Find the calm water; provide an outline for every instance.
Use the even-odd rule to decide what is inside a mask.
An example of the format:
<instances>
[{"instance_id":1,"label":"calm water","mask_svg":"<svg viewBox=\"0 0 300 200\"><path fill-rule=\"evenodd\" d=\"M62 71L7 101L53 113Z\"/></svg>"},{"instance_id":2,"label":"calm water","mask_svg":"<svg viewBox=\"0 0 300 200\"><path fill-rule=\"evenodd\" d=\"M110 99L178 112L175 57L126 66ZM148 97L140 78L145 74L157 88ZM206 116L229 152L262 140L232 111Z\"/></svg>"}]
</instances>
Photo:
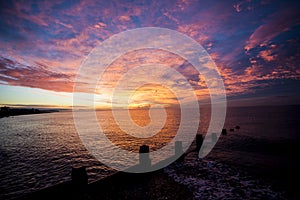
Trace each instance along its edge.
<instances>
[{"instance_id":1,"label":"calm water","mask_svg":"<svg viewBox=\"0 0 300 200\"><path fill-rule=\"evenodd\" d=\"M0 190L0 199L10 199L34 191L69 180L72 165L86 165L90 181L96 180L114 172L111 168L104 166L91 156L80 141L75 128L71 111L55 113L12 117L0 119ZM271 165L294 162L298 167L298 161L295 157L294 148L299 143L300 137L298 127L300 116L300 106L280 106L276 107L257 107L229 108L227 115L225 126L228 129L239 125L242 129L229 132L227 136L221 138L213 151L209 156L217 159L244 164L251 167L258 165L262 168L267 168ZM115 122L110 111L97 111L97 117L108 138L116 144L129 151L137 151L141 144L148 144L152 150L159 149L168 143L176 133L180 122L180 112L173 110L168 110L167 122L161 131L155 136L149 139L137 139L124 133ZM140 125L147 125L150 121L147 110L131 112L133 120ZM198 131L205 134L209 121L209 109L202 109L201 114L201 125Z\"/></svg>"}]
</instances>

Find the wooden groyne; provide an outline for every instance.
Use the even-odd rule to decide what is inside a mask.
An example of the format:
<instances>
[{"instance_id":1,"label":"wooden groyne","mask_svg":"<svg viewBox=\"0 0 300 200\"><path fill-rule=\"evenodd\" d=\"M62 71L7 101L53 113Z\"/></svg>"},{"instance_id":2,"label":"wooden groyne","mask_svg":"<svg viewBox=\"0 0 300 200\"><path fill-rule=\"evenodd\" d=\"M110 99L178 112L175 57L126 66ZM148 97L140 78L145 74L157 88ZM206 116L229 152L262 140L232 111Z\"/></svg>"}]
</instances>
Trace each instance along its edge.
<instances>
[{"instance_id":1,"label":"wooden groyne","mask_svg":"<svg viewBox=\"0 0 300 200\"><path fill-rule=\"evenodd\" d=\"M82 200L87 199L91 200L98 199L173 199L192 199L192 195L188 189L184 186L180 185L163 173L163 168L152 172L142 173L129 173L120 171L97 181L88 184L88 176L85 167L81 166L74 166L72 169L72 180L47 188L32 193L19 198L23 200L58 199L67 199ZM147 167L152 164L149 155L149 146L144 145L140 147L140 154L139 167L143 166ZM182 155L182 142L175 142L175 151L174 156ZM175 159L172 157L160 162L169 162L169 159Z\"/></svg>"}]
</instances>

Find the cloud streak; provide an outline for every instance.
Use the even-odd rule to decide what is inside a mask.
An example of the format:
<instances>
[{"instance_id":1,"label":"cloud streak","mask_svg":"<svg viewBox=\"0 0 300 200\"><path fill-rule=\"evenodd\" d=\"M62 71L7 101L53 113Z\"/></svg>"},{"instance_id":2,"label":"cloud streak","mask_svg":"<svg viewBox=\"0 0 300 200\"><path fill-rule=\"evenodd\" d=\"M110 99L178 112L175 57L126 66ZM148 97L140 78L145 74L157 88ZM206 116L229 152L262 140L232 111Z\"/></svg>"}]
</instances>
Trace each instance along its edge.
<instances>
[{"instance_id":1,"label":"cloud streak","mask_svg":"<svg viewBox=\"0 0 300 200\"><path fill-rule=\"evenodd\" d=\"M34 66L26 66L14 61L1 57L0 58L0 79L3 84L7 84L13 86L22 86L36 88L60 92L72 92L73 83L72 78L73 80L74 75L70 75L56 72L48 69L48 67L39 63Z\"/></svg>"}]
</instances>

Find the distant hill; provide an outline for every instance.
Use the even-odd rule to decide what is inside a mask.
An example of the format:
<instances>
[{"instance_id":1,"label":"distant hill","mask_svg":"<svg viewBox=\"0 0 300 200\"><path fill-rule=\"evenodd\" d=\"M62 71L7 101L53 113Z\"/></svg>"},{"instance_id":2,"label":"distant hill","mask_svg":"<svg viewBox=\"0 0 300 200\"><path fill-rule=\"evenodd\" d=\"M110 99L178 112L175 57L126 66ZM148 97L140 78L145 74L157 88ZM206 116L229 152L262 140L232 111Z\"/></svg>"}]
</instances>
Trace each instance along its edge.
<instances>
[{"instance_id":1,"label":"distant hill","mask_svg":"<svg viewBox=\"0 0 300 200\"><path fill-rule=\"evenodd\" d=\"M34 108L12 108L5 106L3 107L1 107L0 114L0 118L5 117L20 115L37 114L46 113L59 112L59 110L57 109L42 109L42 110Z\"/></svg>"}]
</instances>

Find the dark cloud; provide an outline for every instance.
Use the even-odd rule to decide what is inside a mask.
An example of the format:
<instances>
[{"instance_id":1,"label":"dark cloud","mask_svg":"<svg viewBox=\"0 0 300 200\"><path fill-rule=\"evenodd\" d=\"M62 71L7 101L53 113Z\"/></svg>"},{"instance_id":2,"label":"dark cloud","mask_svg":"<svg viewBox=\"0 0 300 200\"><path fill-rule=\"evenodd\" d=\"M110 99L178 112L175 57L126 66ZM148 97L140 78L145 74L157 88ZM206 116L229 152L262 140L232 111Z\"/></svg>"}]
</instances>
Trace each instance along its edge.
<instances>
[{"instance_id":1,"label":"dark cloud","mask_svg":"<svg viewBox=\"0 0 300 200\"><path fill-rule=\"evenodd\" d=\"M61 92L72 92L73 88L73 75L63 74L65 73L60 73L47 69L49 67L37 62L35 66L26 66L19 63L6 58L0 57L0 81L4 82L8 85L24 86L26 87L39 88L43 89L56 91Z\"/></svg>"}]
</instances>

